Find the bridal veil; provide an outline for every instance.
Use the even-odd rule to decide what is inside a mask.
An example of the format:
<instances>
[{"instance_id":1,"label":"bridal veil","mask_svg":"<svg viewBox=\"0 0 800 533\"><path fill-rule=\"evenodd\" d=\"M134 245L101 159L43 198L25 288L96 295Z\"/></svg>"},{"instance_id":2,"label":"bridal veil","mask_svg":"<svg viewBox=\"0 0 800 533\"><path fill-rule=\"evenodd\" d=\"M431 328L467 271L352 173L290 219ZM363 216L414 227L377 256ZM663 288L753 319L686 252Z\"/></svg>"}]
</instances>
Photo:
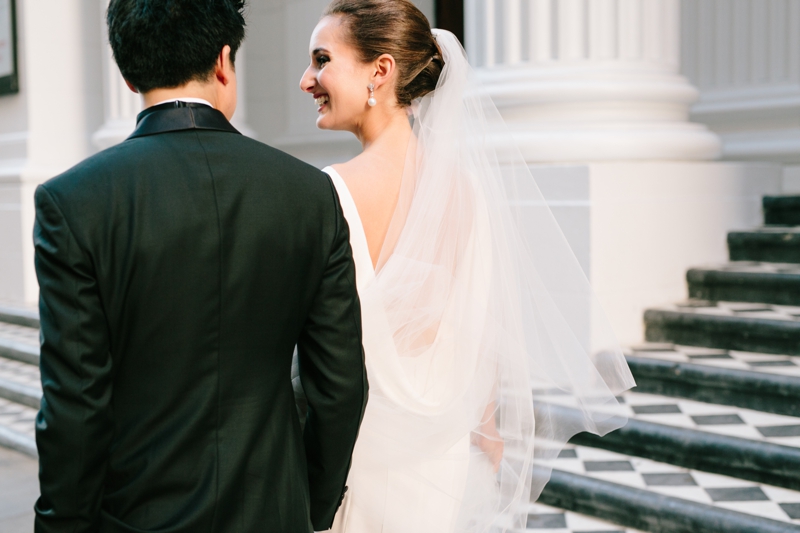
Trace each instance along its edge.
<instances>
[{"instance_id":1,"label":"bridal veil","mask_svg":"<svg viewBox=\"0 0 800 533\"><path fill-rule=\"evenodd\" d=\"M371 392L362 433L376 459L398 468L449 458L464 465L463 480L434 487L456 501L455 532L523 530L530 502L536 499L550 476L549 465L572 435L585 431L602 435L626 423L615 397L635 383L586 277L515 146L496 142L506 125L489 97L481 94L459 41L448 31L434 30L445 64L435 90L408 108L414 131L409 147L400 196L373 279L361 292L364 330L383 333L365 336L365 353ZM476 442L478 434L493 440L492 417L504 445L504 457L497 472ZM452 452L471 435L460 457ZM421 483L437 483L417 470ZM413 509L409 509L408 531L413 531Z\"/></svg>"}]
</instances>

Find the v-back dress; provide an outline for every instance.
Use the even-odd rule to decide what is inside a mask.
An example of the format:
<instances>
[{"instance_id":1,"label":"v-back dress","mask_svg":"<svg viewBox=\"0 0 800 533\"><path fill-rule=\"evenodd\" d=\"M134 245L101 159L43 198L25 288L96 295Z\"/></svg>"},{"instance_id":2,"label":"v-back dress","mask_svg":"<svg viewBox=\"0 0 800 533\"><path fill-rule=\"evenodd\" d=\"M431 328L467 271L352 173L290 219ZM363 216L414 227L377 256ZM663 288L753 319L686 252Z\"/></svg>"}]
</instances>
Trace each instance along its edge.
<instances>
[{"instance_id":1,"label":"v-back dress","mask_svg":"<svg viewBox=\"0 0 800 533\"><path fill-rule=\"evenodd\" d=\"M358 440L356 444L347 483L348 489L331 531L335 533L447 533L455 529L467 481L470 459L470 434L463 435L454 445L442 448L442 452L421 458L411 454L407 457L399 457L385 445L386 436L393 428L382 427L393 422L381 417L368 402ZM349 225L351 246L356 270L356 278L359 294L363 294L376 277L363 226L355 203L343 179L332 167L325 167L324 171L329 174L338 193L343 213ZM363 331L365 354L371 395L380 394L381 376L370 374L370 346L395 342L386 331L371 328L365 320ZM362 299L362 316L384 312L374 307L374 300Z\"/></svg>"}]
</instances>

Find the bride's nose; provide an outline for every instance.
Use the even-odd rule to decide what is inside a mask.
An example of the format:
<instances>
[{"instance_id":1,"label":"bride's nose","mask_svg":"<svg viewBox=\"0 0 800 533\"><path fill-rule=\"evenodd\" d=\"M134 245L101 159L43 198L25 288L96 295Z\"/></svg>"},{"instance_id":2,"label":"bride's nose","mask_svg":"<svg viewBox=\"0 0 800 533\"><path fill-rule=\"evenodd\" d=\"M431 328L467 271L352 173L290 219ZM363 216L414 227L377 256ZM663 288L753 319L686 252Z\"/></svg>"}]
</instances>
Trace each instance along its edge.
<instances>
[{"instance_id":1,"label":"bride's nose","mask_svg":"<svg viewBox=\"0 0 800 533\"><path fill-rule=\"evenodd\" d=\"M301 78L300 83L300 89L304 92L313 93L316 85L316 79L310 71L310 67L308 67Z\"/></svg>"}]
</instances>

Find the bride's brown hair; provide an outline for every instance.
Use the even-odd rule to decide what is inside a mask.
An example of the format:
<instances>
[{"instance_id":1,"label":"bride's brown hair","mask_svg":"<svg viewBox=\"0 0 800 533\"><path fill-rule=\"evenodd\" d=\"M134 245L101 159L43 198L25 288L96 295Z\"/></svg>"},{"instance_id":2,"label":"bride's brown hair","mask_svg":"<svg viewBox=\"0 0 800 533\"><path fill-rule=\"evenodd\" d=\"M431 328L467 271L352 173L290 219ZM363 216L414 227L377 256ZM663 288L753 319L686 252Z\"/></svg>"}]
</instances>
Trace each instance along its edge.
<instances>
[{"instance_id":1,"label":"bride's brown hair","mask_svg":"<svg viewBox=\"0 0 800 533\"><path fill-rule=\"evenodd\" d=\"M395 92L398 104L403 107L409 106L414 99L421 97L434 90L444 65L444 61L438 48L428 20L422 12L408 0L333 0L322 16L341 16L348 36L348 43L355 47L362 62L372 62L385 53L391 55L396 62L398 74Z\"/></svg>"}]
</instances>

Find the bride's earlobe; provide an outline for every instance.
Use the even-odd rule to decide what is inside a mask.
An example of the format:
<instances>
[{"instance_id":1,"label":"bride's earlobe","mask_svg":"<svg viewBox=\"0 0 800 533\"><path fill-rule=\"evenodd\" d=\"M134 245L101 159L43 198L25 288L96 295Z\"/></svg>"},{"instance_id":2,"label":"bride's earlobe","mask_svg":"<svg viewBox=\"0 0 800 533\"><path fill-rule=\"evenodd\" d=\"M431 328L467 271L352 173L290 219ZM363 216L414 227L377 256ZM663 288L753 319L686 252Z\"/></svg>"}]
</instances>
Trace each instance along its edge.
<instances>
[{"instance_id":1,"label":"bride's earlobe","mask_svg":"<svg viewBox=\"0 0 800 533\"><path fill-rule=\"evenodd\" d=\"M374 84L370 83L372 84L369 84L368 88L370 92L370 96L367 103L370 107L374 107L377 103L377 101L374 96Z\"/></svg>"}]
</instances>

